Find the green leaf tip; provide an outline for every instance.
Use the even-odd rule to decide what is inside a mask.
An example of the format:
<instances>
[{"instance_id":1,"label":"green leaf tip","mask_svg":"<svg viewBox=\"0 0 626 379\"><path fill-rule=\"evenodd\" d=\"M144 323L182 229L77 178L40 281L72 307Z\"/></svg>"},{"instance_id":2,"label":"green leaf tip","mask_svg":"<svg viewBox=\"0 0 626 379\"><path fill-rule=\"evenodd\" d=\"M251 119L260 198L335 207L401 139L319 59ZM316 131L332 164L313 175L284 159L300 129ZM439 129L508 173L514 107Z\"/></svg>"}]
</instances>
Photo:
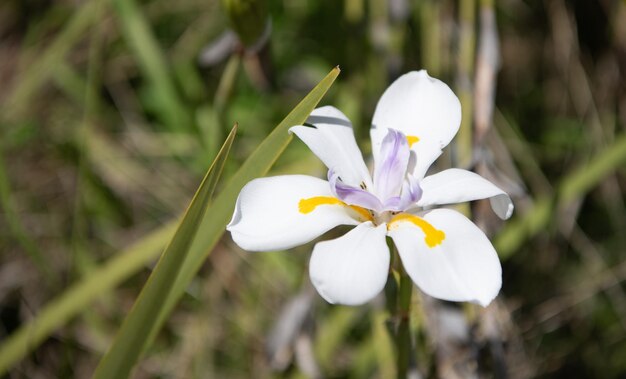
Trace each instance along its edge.
<instances>
[{"instance_id":1,"label":"green leaf tip","mask_svg":"<svg viewBox=\"0 0 626 379\"><path fill-rule=\"evenodd\" d=\"M157 334L162 324L163 313L163 300L171 296L173 289L173 285L186 261L190 258L189 252L211 201L212 196L224 166L239 125L235 124L209 168L170 241L119 330L113 343L96 368L94 378L125 378L129 376L132 369L150 340Z\"/></svg>"}]
</instances>

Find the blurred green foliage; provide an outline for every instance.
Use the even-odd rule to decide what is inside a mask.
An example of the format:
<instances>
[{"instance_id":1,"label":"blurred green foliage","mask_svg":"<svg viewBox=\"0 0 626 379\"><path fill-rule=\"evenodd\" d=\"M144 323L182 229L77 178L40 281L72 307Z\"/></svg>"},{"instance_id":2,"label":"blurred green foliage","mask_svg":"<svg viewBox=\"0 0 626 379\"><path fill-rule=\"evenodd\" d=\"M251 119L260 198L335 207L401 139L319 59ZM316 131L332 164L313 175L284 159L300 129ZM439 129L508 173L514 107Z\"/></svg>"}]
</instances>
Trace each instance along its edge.
<instances>
[{"instance_id":1,"label":"blurred green foliage","mask_svg":"<svg viewBox=\"0 0 626 379\"><path fill-rule=\"evenodd\" d=\"M369 123L378 97L395 76L424 67L449 84L463 100L465 123L474 133L446 150L440 169L453 164L469 165L513 194L517 209L513 219L504 224L492 218L481 202L471 206L472 215L493 238L503 258L504 285L498 301L486 310L440 303L416 295L411 328L417 367L425 377L447 376L446 367L471 367L479 377L574 377L620 378L626 376L626 205L626 137L626 4L622 1L476 1L462 10L459 1L348 0L323 2L302 0L264 1L273 26L268 45L246 52L236 34L247 44L265 29L235 21L235 34L220 0L88 0L80 2L45 0L7 0L0 3L0 349L8 337L51 304L58 305L82 283L106 288L98 298L76 291L92 303L73 318L53 312L63 325L10 368L7 377L90 377L152 270L152 265L234 121L241 129L223 173L229 179L273 128L330 69L338 64L343 72L322 102L343 110L353 122L358 140L367 152ZM331 307L310 292L306 268L310 246L272 254L246 254L224 237L214 250L134 373L135 377L286 377L388 377L393 374L393 345L384 331L387 315L379 302L358 308ZM497 70L493 116L483 137L475 117L491 99L475 93L480 63L485 10L492 10L497 24ZM324 176L323 167L301 143L293 142L275 164L272 173L305 173ZM290 317L287 305L301 298L306 305L295 335L272 347L272 337ZM461 313L466 336L451 343L441 337L442 311ZM454 363L445 350L460 352ZM474 159L463 161L469 149Z\"/></svg>"}]
</instances>

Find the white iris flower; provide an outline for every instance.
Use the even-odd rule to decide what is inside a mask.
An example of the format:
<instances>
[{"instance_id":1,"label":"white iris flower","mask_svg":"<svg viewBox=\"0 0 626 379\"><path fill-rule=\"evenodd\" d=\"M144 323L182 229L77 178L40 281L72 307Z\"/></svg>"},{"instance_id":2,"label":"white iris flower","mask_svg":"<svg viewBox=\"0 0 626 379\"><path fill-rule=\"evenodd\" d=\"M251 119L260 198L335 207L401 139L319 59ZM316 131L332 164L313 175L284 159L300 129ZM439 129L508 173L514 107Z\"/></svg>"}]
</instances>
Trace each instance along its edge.
<instances>
[{"instance_id":1,"label":"white iris flower","mask_svg":"<svg viewBox=\"0 0 626 379\"><path fill-rule=\"evenodd\" d=\"M314 126L295 126L290 129L328 166L328 181L306 175L287 175L256 179L247 184L239 195L232 221L227 228L238 246L250 251L267 251L288 249L308 242L339 225L355 225L353 229L337 239L317 243L313 249L309 269L311 280L320 295L330 303L357 305L369 301L385 287L390 264L390 252L386 243L386 236L392 237L405 269L417 286L428 295L449 301L470 301L486 306L495 298L501 287L501 266L494 248L483 232L462 214L450 209L432 209L432 206L489 198L494 211L502 219L509 219L514 207L508 195L493 184L475 173L460 169L449 169L424 178L427 170L458 131L461 118L461 107L458 99L446 84L429 76L425 71L407 73L399 78L385 91L376 108L371 131L374 170L372 179L355 140L351 123L343 113L330 105L313 111L307 123Z\"/></svg>"}]
</instances>

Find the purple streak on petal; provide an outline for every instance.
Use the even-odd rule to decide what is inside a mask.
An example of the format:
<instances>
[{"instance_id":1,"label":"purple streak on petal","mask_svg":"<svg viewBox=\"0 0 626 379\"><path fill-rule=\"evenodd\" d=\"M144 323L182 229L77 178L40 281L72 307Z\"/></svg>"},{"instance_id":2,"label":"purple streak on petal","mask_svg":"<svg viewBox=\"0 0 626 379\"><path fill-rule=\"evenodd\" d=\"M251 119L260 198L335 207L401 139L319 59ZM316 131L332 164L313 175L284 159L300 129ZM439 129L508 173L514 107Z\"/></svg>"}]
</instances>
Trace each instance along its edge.
<instances>
[{"instance_id":1,"label":"purple streak on petal","mask_svg":"<svg viewBox=\"0 0 626 379\"><path fill-rule=\"evenodd\" d=\"M420 185L420 181L418 177L416 177L411 174L407 175L406 187L406 191L408 194L408 198L410 202L416 202L420 200L422 196L423 191Z\"/></svg>"},{"instance_id":2,"label":"purple streak on petal","mask_svg":"<svg viewBox=\"0 0 626 379\"><path fill-rule=\"evenodd\" d=\"M394 196L386 199L383 205L383 210L398 211L404 211L412 205L415 205L420 198L421 198L422 192L419 182L414 176L409 174L409 175L403 184L402 192L400 196Z\"/></svg>"},{"instance_id":3,"label":"purple streak on petal","mask_svg":"<svg viewBox=\"0 0 626 379\"><path fill-rule=\"evenodd\" d=\"M336 197L350 205L356 205L368 209L376 211L380 211L383 207L381 202L375 195L364 189L353 187L342 182L338 175L332 170L328 170L328 180L330 184L331 190Z\"/></svg>"},{"instance_id":4,"label":"purple streak on petal","mask_svg":"<svg viewBox=\"0 0 626 379\"><path fill-rule=\"evenodd\" d=\"M402 200L400 196L394 196L385 200L383 207L384 210L395 211L403 211L404 209Z\"/></svg>"},{"instance_id":5,"label":"purple streak on petal","mask_svg":"<svg viewBox=\"0 0 626 379\"><path fill-rule=\"evenodd\" d=\"M419 179L413 175L409 174L403 184L403 187L401 195L401 206L402 210L406 209L417 202L421 198L422 194L422 189L419 183Z\"/></svg>"},{"instance_id":6,"label":"purple streak on petal","mask_svg":"<svg viewBox=\"0 0 626 379\"><path fill-rule=\"evenodd\" d=\"M381 199L386 199L399 195L405 178L410 152L406 136L402 133L393 129L388 129L388 133L383 140L374 172L374 183L376 195Z\"/></svg>"}]
</instances>

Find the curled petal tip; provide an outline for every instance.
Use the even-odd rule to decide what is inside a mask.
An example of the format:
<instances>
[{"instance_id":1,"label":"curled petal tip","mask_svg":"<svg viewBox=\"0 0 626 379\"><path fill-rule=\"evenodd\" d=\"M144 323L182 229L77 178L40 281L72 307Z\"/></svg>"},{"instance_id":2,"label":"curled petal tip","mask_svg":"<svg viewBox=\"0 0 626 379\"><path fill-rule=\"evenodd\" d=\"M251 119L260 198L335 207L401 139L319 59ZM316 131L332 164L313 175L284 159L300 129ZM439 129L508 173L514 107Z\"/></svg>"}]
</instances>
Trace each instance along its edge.
<instances>
[{"instance_id":1,"label":"curled petal tip","mask_svg":"<svg viewBox=\"0 0 626 379\"><path fill-rule=\"evenodd\" d=\"M479 299L475 299L471 301L472 303L477 304L484 308L488 307L495 299L496 298L499 291L492 296L484 297Z\"/></svg>"},{"instance_id":2,"label":"curled petal tip","mask_svg":"<svg viewBox=\"0 0 626 379\"><path fill-rule=\"evenodd\" d=\"M508 205L507 212L506 210L505 220L510 218L512 216L514 209L514 205L511 201Z\"/></svg>"}]
</instances>

